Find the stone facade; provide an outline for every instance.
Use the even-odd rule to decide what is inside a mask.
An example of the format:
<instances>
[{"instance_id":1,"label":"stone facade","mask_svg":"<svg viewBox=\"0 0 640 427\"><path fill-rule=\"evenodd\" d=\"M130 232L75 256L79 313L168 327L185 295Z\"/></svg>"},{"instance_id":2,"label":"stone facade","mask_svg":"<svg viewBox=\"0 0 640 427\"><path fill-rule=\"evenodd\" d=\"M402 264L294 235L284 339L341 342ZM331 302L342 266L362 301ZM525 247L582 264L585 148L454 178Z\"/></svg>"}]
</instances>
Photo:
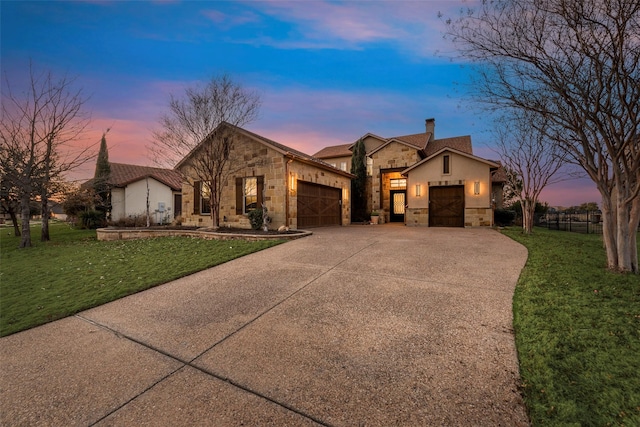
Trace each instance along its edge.
<instances>
[{"instance_id":1,"label":"stone facade","mask_svg":"<svg viewBox=\"0 0 640 427\"><path fill-rule=\"evenodd\" d=\"M284 146L276 143L272 144L248 132L239 132L230 152L229 173L220 198L220 227L252 228L247 213L237 213L237 205L236 182L237 178L262 177L263 202L271 219L269 229L277 229L283 225L297 230L297 208L296 185L299 180L337 188L342 191L342 225L350 225L350 176L335 170L328 165L323 165L301 156L291 154ZM183 224L189 226L212 227L212 219L210 214L201 214L198 204L194 186L195 179L191 178L183 184L182 192L183 214ZM194 177L187 160L181 166L187 176Z\"/></svg>"},{"instance_id":2,"label":"stone facade","mask_svg":"<svg viewBox=\"0 0 640 427\"><path fill-rule=\"evenodd\" d=\"M371 210L376 209L384 213L384 220L389 222L390 202L390 179L401 178L400 172L410 166L416 163L420 160L417 150L404 144L397 142L392 142L377 149L369 156L373 161L373 168L371 182Z\"/></svg>"}]
</instances>

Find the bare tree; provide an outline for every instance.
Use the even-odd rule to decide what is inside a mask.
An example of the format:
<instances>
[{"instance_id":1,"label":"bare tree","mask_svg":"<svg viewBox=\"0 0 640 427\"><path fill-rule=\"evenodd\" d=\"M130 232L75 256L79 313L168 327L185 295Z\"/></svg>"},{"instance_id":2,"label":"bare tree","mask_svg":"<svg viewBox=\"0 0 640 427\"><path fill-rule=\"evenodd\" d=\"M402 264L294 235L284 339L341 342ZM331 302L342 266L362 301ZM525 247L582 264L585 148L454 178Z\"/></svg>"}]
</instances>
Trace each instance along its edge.
<instances>
[{"instance_id":1,"label":"bare tree","mask_svg":"<svg viewBox=\"0 0 640 427\"><path fill-rule=\"evenodd\" d=\"M2 120L0 126L0 138L2 145L0 152L0 163L11 179L11 184L19 190L22 230L21 248L31 246L29 202L37 196L42 204L42 240L49 240L48 220L49 216L48 200L52 191L56 191L55 183L61 181L64 173L90 160L89 148L73 149L68 144L78 139L88 124L89 118L83 111L84 101L82 91L73 89L74 80L64 76L56 81L50 72L38 74L30 66L28 86L21 96L14 95L8 80L2 94Z\"/></svg>"},{"instance_id":2,"label":"bare tree","mask_svg":"<svg viewBox=\"0 0 640 427\"><path fill-rule=\"evenodd\" d=\"M205 86L186 89L184 97L179 98L172 95L169 102L169 113L161 117L159 130L153 132L153 143L149 148L156 163L166 167L183 166L189 168L192 176L210 191L209 204L213 226L219 227L219 208L222 189L226 184L228 176L235 170L230 163L230 154L238 128L257 119L261 103L259 94L247 90L224 74L211 79Z\"/></svg>"},{"instance_id":3,"label":"bare tree","mask_svg":"<svg viewBox=\"0 0 640 427\"><path fill-rule=\"evenodd\" d=\"M507 186L521 205L523 222L522 226L524 233L530 234L533 228L535 207L541 193L546 186L561 181L560 170L566 163L566 154L557 145L550 143L544 133L536 130L528 115L511 117L503 117L496 122L496 148L507 173Z\"/></svg>"},{"instance_id":4,"label":"bare tree","mask_svg":"<svg viewBox=\"0 0 640 427\"><path fill-rule=\"evenodd\" d=\"M478 74L473 86L477 99L490 109L510 109L538 116L545 125L539 130L566 152L568 159L582 167L593 181L602 195L603 233L609 269L639 273L636 234L640 216L640 4L637 0L497 0L484 2L478 11L470 11L454 21L449 21L449 34L458 44L463 56L476 62Z\"/></svg>"}]
</instances>

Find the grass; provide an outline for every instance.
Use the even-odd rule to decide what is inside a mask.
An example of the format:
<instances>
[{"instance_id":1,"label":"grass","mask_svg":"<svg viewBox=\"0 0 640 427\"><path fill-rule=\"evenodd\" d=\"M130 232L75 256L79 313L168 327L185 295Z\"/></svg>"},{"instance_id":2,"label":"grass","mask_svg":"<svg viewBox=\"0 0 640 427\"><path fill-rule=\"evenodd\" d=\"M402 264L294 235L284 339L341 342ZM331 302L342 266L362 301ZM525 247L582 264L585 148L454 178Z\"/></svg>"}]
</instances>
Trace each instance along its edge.
<instances>
[{"instance_id":1,"label":"grass","mask_svg":"<svg viewBox=\"0 0 640 427\"><path fill-rule=\"evenodd\" d=\"M13 228L0 228L0 337L74 314L80 311L106 303L122 297L278 244L283 241L207 240L183 237L167 237L143 240L102 242L97 241L95 231L74 229L63 223L52 223L50 231L51 242L39 242L40 226L32 226L32 248L18 249L20 237L13 237Z\"/></svg>"},{"instance_id":2,"label":"grass","mask_svg":"<svg viewBox=\"0 0 640 427\"><path fill-rule=\"evenodd\" d=\"M549 425L554 426L640 426L640 276L615 274L606 270L606 257L600 236L536 229L531 237L522 235L519 229L505 229L504 233L527 247L529 254L527 263L520 277L514 296L514 326L525 400L533 426Z\"/></svg>"}]
</instances>

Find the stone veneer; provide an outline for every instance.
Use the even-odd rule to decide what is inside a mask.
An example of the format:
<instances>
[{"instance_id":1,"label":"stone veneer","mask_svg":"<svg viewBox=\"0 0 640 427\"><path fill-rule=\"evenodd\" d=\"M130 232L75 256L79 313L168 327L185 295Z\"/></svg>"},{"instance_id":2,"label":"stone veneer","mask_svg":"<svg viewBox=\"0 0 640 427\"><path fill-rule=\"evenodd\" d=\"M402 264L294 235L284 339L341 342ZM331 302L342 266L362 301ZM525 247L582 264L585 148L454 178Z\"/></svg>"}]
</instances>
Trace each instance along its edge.
<instances>
[{"instance_id":1,"label":"stone veneer","mask_svg":"<svg viewBox=\"0 0 640 427\"><path fill-rule=\"evenodd\" d=\"M465 208L465 218L464 223L465 227L485 227L492 226L493 221L492 220L493 210L489 208ZM419 208L415 209L407 208L405 216L405 224L408 226L429 226L429 215L428 208Z\"/></svg>"},{"instance_id":2,"label":"stone veneer","mask_svg":"<svg viewBox=\"0 0 640 427\"><path fill-rule=\"evenodd\" d=\"M264 176L264 202L271 220L270 229L277 229L283 225L297 229L297 202L295 181L301 180L342 189L342 225L350 225L350 202L348 201L350 189L350 178L305 161L290 158L266 145L253 139L241 135L231 149L229 167L238 171L229 175L220 200L220 225L247 229L252 227L246 214L236 214L236 200L235 179L241 177ZM212 220L209 214L202 215L194 212L194 182L183 182L182 195L182 224L188 226L212 227ZM183 167L188 170L188 163ZM289 215L287 219L287 202Z\"/></svg>"},{"instance_id":3,"label":"stone veneer","mask_svg":"<svg viewBox=\"0 0 640 427\"><path fill-rule=\"evenodd\" d=\"M396 173L385 172L385 170L392 169L403 169L416 163L420 160L417 150L406 145L397 142L393 142L370 155L373 160L373 175L371 179L371 209L376 209L386 211L385 219L388 220L386 216L390 210L389 191L389 180L391 176L396 177ZM398 171L397 177L401 177Z\"/></svg>"}]
</instances>

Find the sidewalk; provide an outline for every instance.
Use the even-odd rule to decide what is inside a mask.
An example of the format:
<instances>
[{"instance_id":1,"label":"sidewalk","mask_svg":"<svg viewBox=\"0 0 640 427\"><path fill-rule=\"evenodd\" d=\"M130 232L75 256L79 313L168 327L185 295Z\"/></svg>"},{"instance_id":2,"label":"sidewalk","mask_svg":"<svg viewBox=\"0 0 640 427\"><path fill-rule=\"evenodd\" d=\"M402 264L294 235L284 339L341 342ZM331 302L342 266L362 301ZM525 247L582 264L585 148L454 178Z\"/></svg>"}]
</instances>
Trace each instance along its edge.
<instances>
[{"instance_id":1,"label":"sidewalk","mask_svg":"<svg viewBox=\"0 0 640 427\"><path fill-rule=\"evenodd\" d=\"M427 229L384 225L315 229L312 236L283 244L47 325L0 339L0 425L139 425L286 426L491 425L524 426L529 424L518 390L518 369L511 325L511 302L516 281L526 260L526 249L495 231L484 229Z\"/></svg>"}]
</instances>

